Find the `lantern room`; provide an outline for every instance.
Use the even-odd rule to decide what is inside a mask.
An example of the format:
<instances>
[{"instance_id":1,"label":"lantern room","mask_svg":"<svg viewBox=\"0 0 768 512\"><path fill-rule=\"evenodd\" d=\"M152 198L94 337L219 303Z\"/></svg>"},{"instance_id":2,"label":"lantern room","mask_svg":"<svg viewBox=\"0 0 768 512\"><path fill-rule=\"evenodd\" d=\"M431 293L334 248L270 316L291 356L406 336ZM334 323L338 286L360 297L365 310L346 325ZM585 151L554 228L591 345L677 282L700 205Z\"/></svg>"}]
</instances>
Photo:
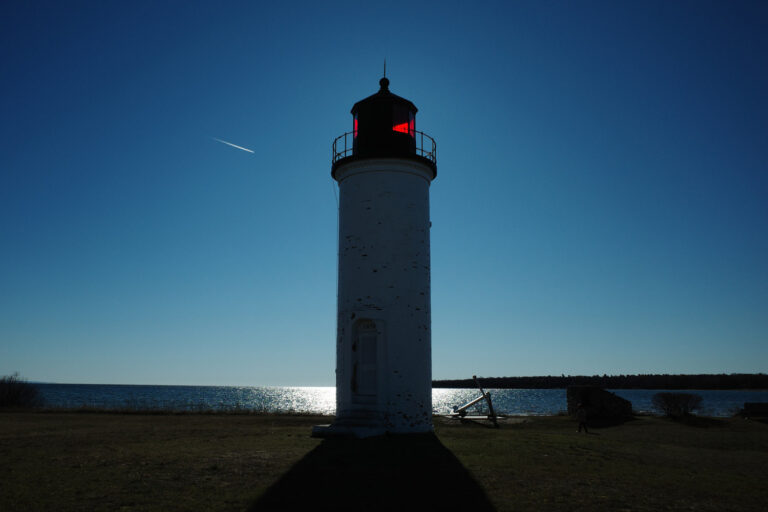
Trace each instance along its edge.
<instances>
[{"instance_id":1,"label":"lantern room","mask_svg":"<svg viewBox=\"0 0 768 512\"><path fill-rule=\"evenodd\" d=\"M353 118L352 130L337 138L333 145L333 174L338 166L348 161L366 158L405 158L422 160L430 166L436 175L436 150L434 140L422 132L416 131L416 114L418 110L412 102L389 91L389 80L385 77L379 81L380 91L354 104L351 110Z\"/></svg>"}]
</instances>

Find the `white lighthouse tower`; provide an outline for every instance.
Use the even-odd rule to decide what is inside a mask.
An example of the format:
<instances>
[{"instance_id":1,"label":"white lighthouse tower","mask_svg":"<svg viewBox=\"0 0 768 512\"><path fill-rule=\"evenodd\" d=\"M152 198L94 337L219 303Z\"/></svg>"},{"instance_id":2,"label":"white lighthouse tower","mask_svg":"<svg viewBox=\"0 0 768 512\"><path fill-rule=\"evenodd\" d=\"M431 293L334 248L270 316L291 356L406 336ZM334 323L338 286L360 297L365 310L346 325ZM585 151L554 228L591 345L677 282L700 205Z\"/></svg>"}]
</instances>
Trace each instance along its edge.
<instances>
[{"instance_id":1,"label":"white lighthouse tower","mask_svg":"<svg viewBox=\"0 0 768 512\"><path fill-rule=\"evenodd\" d=\"M340 186L336 385L337 417L331 426L315 427L314 435L349 435L363 437L388 433L432 432L431 373L430 239L429 187L436 174L436 147L433 139L415 129L416 108L413 103L389 92L389 79L381 78L378 92L352 106L353 130L337 138L333 145L332 176Z\"/></svg>"}]
</instances>

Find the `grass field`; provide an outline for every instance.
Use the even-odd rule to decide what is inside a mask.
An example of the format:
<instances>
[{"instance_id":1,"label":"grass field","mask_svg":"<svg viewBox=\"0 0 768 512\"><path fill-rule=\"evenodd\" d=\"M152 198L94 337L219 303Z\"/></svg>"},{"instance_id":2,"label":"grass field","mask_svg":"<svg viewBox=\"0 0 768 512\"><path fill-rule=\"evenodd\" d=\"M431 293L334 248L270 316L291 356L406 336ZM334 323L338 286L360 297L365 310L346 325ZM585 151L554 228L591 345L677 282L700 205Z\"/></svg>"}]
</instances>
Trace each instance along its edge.
<instances>
[{"instance_id":1,"label":"grass field","mask_svg":"<svg viewBox=\"0 0 768 512\"><path fill-rule=\"evenodd\" d=\"M706 419L685 423L645 416L621 425L592 430L589 435L576 433L574 421L566 417L510 419L497 428L436 418L436 436L388 437L364 440L320 440L309 437L311 425L330 422L328 417L228 414L143 414L0 412L0 510L290 510L294 509L331 510L449 510L470 507L474 510L634 510L763 510L768 506L768 424L740 419Z\"/></svg>"}]
</instances>

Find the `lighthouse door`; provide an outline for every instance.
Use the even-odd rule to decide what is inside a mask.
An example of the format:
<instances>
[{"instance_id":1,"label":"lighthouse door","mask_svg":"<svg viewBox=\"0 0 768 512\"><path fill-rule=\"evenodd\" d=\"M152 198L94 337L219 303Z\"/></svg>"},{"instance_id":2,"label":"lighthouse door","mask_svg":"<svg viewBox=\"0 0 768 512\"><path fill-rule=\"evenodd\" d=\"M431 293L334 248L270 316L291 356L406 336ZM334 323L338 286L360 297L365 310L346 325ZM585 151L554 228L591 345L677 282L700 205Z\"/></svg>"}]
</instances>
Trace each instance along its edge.
<instances>
[{"instance_id":1,"label":"lighthouse door","mask_svg":"<svg viewBox=\"0 0 768 512\"><path fill-rule=\"evenodd\" d=\"M355 331L355 339L352 347L354 364L352 380L352 390L355 396L365 402L375 399L377 392L377 372L378 346L378 334L375 322L368 320L360 320Z\"/></svg>"}]
</instances>

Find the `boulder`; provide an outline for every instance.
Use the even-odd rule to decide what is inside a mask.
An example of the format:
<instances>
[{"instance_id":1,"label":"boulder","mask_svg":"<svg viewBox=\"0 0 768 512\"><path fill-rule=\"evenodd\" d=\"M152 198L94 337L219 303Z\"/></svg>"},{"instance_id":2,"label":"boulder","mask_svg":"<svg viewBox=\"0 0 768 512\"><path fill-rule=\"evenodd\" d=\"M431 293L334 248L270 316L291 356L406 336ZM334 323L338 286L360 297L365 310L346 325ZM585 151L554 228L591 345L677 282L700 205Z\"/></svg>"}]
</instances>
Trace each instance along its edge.
<instances>
[{"instance_id":1,"label":"boulder","mask_svg":"<svg viewBox=\"0 0 768 512\"><path fill-rule=\"evenodd\" d=\"M745 402L743 410L743 415L748 418L764 417L768 417L768 403L764 402Z\"/></svg>"},{"instance_id":2,"label":"boulder","mask_svg":"<svg viewBox=\"0 0 768 512\"><path fill-rule=\"evenodd\" d=\"M586 408L588 423L621 421L631 419L632 415L632 406L631 402L616 395L597 386L588 386L576 385L567 387L567 406L569 415L575 415L579 402Z\"/></svg>"}]
</instances>

